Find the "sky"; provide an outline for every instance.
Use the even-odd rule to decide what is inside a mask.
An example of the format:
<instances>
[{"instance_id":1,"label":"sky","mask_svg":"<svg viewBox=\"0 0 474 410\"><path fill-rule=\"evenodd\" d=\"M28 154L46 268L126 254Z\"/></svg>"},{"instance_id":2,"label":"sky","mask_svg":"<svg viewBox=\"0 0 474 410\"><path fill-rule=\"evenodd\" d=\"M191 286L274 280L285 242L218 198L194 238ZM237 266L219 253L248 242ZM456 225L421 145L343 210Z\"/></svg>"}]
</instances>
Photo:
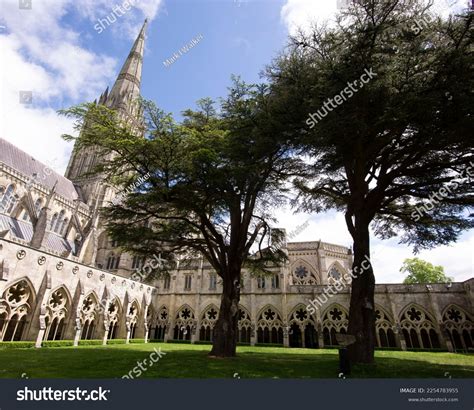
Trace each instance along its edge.
<instances>
[{"instance_id":1,"label":"sky","mask_svg":"<svg viewBox=\"0 0 474 410\"><path fill-rule=\"evenodd\" d=\"M197 100L204 97L218 99L225 96L233 75L238 75L248 82L261 82L260 73L285 47L288 36L299 27L307 28L310 22L331 24L338 9L338 0L129 0L130 10L123 13L115 7L124 5L124 0L0 0L0 136L61 173L65 170L73 146L61 139L61 134L74 132L72 121L58 115L57 110L79 103L96 99L115 79L145 18L149 18L142 82L142 95L179 119L183 110L194 107ZM290 209L277 209L278 226L290 232L308 220L310 225L291 241L323 241L348 246L352 243L341 213L331 212L316 215L296 214ZM443 265L447 274L460 282L474 276L474 231L468 231L455 244L421 252L418 256L435 264ZM377 283L400 283L404 276L399 270L405 258L413 257L412 249L398 243L397 238L381 241L372 236L372 255ZM435 7L440 14L447 15L463 4L465 0L436 0ZM168 67L163 62L192 40L200 38L198 44ZM112 24L101 23L108 19Z\"/></svg>"}]
</instances>

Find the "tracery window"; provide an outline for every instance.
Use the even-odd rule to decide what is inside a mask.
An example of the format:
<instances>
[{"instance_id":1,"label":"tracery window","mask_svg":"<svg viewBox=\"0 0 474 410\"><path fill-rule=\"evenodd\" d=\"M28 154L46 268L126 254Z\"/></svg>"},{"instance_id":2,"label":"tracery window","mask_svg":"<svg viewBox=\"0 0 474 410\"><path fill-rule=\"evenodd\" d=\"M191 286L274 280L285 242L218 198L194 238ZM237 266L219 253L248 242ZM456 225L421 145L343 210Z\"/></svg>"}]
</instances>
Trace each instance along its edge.
<instances>
[{"instance_id":1,"label":"tracery window","mask_svg":"<svg viewBox=\"0 0 474 410\"><path fill-rule=\"evenodd\" d=\"M456 351L468 351L474 348L474 323L468 314L461 308L455 305L450 305L445 310L443 317L443 323L453 346Z\"/></svg>"},{"instance_id":2,"label":"tracery window","mask_svg":"<svg viewBox=\"0 0 474 410\"><path fill-rule=\"evenodd\" d=\"M22 280L15 283L5 290L1 299L0 300L0 341L17 341L22 340L23 334L29 313L31 313L33 296L33 292L26 280Z\"/></svg>"},{"instance_id":3,"label":"tracery window","mask_svg":"<svg viewBox=\"0 0 474 410\"><path fill-rule=\"evenodd\" d=\"M254 329L253 328L249 312L243 306L239 306L238 321L238 342L243 343L250 344L252 334Z\"/></svg>"},{"instance_id":4,"label":"tracery window","mask_svg":"<svg viewBox=\"0 0 474 410\"><path fill-rule=\"evenodd\" d=\"M217 321L218 317L218 307L212 305L206 309L201 316L200 328L199 335L199 339L202 341L213 341L213 330Z\"/></svg>"},{"instance_id":5,"label":"tracery window","mask_svg":"<svg viewBox=\"0 0 474 410\"><path fill-rule=\"evenodd\" d=\"M303 263L298 263L293 269L291 279L293 285L316 285L317 281L316 277L313 271L307 266Z\"/></svg>"},{"instance_id":6,"label":"tracery window","mask_svg":"<svg viewBox=\"0 0 474 410\"><path fill-rule=\"evenodd\" d=\"M413 304L405 308L400 317L400 324L406 344L408 348L423 348L428 349L440 347L439 338L434 325L433 319L422 308Z\"/></svg>"},{"instance_id":7,"label":"tracery window","mask_svg":"<svg viewBox=\"0 0 474 410\"><path fill-rule=\"evenodd\" d=\"M139 306L138 304L135 300L130 306L128 310L127 316L126 318L130 333L130 339L134 339L136 335L136 331L139 314Z\"/></svg>"},{"instance_id":8,"label":"tracery window","mask_svg":"<svg viewBox=\"0 0 474 410\"><path fill-rule=\"evenodd\" d=\"M346 309L341 306L337 304L333 304L328 308L322 316L323 339L325 346L333 346L338 345L336 334L339 333L343 334L347 333L348 323L348 314Z\"/></svg>"},{"instance_id":9,"label":"tracery window","mask_svg":"<svg viewBox=\"0 0 474 410\"><path fill-rule=\"evenodd\" d=\"M106 315L109 328L108 333L108 339L113 339L117 338L118 334L119 323L121 316L121 309L119 301L115 298L109 305L107 309Z\"/></svg>"},{"instance_id":10,"label":"tracery window","mask_svg":"<svg viewBox=\"0 0 474 410\"><path fill-rule=\"evenodd\" d=\"M376 346L379 347L396 348L397 346L394 330L395 326L392 321L389 317L387 313L380 308L375 310L376 324Z\"/></svg>"},{"instance_id":11,"label":"tracery window","mask_svg":"<svg viewBox=\"0 0 474 410\"><path fill-rule=\"evenodd\" d=\"M91 294L84 298L81 308L80 314L81 326L82 324L81 339L84 340L88 340L93 339L95 330L95 326L97 322L97 314L99 310L99 305L96 297L92 294Z\"/></svg>"},{"instance_id":12,"label":"tracery window","mask_svg":"<svg viewBox=\"0 0 474 410\"><path fill-rule=\"evenodd\" d=\"M155 319L155 326L153 334L154 334L154 339L160 340L164 340L166 332L169 326L169 315L168 310L166 306L163 306L158 312L158 313Z\"/></svg>"},{"instance_id":13,"label":"tracery window","mask_svg":"<svg viewBox=\"0 0 474 410\"><path fill-rule=\"evenodd\" d=\"M196 324L193 310L187 306L182 306L176 315L174 331L174 340L191 340L191 333L195 328Z\"/></svg>"},{"instance_id":14,"label":"tracery window","mask_svg":"<svg viewBox=\"0 0 474 410\"><path fill-rule=\"evenodd\" d=\"M264 308L258 317L257 326L257 343L274 344L283 344L283 323L280 315L274 307L270 306Z\"/></svg>"},{"instance_id":15,"label":"tracery window","mask_svg":"<svg viewBox=\"0 0 474 410\"><path fill-rule=\"evenodd\" d=\"M304 305L298 305L289 316L288 323L288 329L289 343L290 347L295 347L318 348L318 336L316 328L316 324Z\"/></svg>"},{"instance_id":16,"label":"tracery window","mask_svg":"<svg viewBox=\"0 0 474 410\"><path fill-rule=\"evenodd\" d=\"M59 288L50 294L47 306L46 323L46 329L44 335L44 340L61 340L65 326L65 322L68 315L68 310L69 306L67 293L64 288Z\"/></svg>"}]
</instances>

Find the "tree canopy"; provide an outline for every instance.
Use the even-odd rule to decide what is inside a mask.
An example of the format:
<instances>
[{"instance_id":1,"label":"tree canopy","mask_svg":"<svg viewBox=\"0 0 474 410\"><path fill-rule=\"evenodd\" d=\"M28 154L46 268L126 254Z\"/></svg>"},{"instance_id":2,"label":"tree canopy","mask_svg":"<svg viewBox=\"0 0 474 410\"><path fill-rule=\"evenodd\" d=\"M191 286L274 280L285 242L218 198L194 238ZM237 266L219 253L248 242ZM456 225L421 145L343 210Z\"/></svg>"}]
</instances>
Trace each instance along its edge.
<instances>
[{"instance_id":1,"label":"tree canopy","mask_svg":"<svg viewBox=\"0 0 474 410\"><path fill-rule=\"evenodd\" d=\"M400 270L400 272L408 274L403 283L406 284L421 284L444 283L452 282L453 279L447 276L444 271L444 267L439 265L435 266L431 263L418 258L408 258L404 260L403 265Z\"/></svg>"},{"instance_id":2,"label":"tree canopy","mask_svg":"<svg viewBox=\"0 0 474 410\"><path fill-rule=\"evenodd\" d=\"M214 332L213 354L219 356L234 356L237 339L238 304L240 297L241 270L244 265L252 272L268 272L268 265L285 259L285 252L280 247L269 247L272 241L280 241L281 231L272 230L272 209L285 201L285 181L298 170L298 160L292 157L289 148L274 139L273 125L266 108L268 101L268 90L266 86L248 85L235 78L228 97L221 102L219 113L210 99L199 100L197 111L189 110L184 112L184 121L179 124L149 101L140 102L145 122L144 135L139 135L120 118L119 114L101 105L87 104L71 108L63 113L76 119L76 128L82 131L76 142L79 148L86 146L96 147L103 152L104 161L94 172L104 174L105 180L119 189L134 186L121 201L103 210L109 233L126 250L149 257L159 250L165 255L186 256L203 255L223 280L223 294L219 317Z\"/></svg>"},{"instance_id":3,"label":"tree canopy","mask_svg":"<svg viewBox=\"0 0 474 410\"><path fill-rule=\"evenodd\" d=\"M295 183L300 192L297 204L299 208L311 212L319 212L335 208L345 213L347 227L354 240L354 265L360 273L352 283L349 333L357 336L357 342L349 348L351 357L356 362L372 362L375 338L374 293L375 280L372 269L363 270L360 265L365 258L370 257L370 225L377 236L383 239L399 236L401 243L413 245L415 249L430 248L455 241L463 231L474 226L468 212L474 203L474 152L472 141L474 94L472 39L472 13L453 17L446 21L432 15L428 2L416 0L361 0L339 16L337 27L314 27L291 38L288 50L269 67L266 72L275 99L279 101L295 146L301 148L308 158L308 177L301 178ZM414 24L422 19L431 22L414 31Z\"/></svg>"}]
</instances>

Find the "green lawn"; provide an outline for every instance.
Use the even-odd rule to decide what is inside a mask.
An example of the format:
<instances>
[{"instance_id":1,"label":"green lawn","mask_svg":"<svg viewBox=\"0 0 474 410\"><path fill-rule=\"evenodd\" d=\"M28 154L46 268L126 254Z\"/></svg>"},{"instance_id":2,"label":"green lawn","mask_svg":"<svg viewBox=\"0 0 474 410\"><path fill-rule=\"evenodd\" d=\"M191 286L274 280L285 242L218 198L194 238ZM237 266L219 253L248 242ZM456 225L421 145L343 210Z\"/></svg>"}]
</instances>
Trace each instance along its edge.
<instances>
[{"instance_id":1,"label":"green lawn","mask_svg":"<svg viewBox=\"0 0 474 410\"><path fill-rule=\"evenodd\" d=\"M131 371L137 365L137 361L148 360L155 347L166 353L158 362L148 367L140 377L144 378L334 378L338 377L338 352L334 349L290 349L266 347L238 347L238 357L227 359L211 359L206 356L211 347L206 345L173 344L169 343L151 343L123 345L64 347L33 349L6 348L0 349L0 378L119 378ZM421 352L377 351L375 366L354 366L351 377L403 378L474 378L474 355L439 352Z\"/></svg>"}]
</instances>

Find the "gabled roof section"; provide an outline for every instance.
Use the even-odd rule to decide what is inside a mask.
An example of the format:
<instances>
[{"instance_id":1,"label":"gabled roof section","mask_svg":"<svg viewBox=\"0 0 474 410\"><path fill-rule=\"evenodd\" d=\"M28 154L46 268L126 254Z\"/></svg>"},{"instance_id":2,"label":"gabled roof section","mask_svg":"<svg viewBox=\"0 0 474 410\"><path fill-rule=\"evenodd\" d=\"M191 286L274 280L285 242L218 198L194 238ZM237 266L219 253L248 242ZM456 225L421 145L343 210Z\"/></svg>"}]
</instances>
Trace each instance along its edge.
<instances>
[{"instance_id":1,"label":"gabled roof section","mask_svg":"<svg viewBox=\"0 0 474 410\"><path fill-rule=\"evenodd\" d=\"M36 181L40 184L52 189L57 181L56 193L65 198L72 201L79 199L79 195L73 183L68 179L53 170L49 167L4 139L0 138L0 163L3 163L27 177L33 177L36 173Z\"/></svg>"}]
</instances>

